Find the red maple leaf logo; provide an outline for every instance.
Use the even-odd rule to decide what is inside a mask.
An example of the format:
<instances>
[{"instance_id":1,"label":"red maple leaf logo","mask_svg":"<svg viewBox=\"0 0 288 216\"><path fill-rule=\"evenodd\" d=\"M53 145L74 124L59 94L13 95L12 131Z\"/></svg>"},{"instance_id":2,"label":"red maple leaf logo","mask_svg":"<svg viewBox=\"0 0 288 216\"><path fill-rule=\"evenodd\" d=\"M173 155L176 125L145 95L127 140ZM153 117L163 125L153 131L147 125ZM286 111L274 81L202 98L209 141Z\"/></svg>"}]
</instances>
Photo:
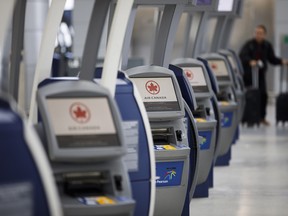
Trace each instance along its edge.
<instances>
[{"instance_id":1,"label":"red maple leaf logo","mask_svg":"<svg viewBox=\"0 0 288 216\"><path fill-rule=\"evenodd\" d=\"M157 92L158 90L157 91L158 86L153 84L152 82L149 87L148 85L148 87L150 92L155 92L153 91Z\"/></svg>"},{"instance_id":2,"label":"red maple leaf logo","mask_svg":"<svg viewBox=\"0 0 288 216\"><path fill-rule=\"evenodd\" d=\"M78 103L73 103L70 107L70 114L73 120L77 122L78 123L87 123L90 119L91 116L90 111L87 106L82 103L76 102Z\"/></svg>"},{"instance_id":3,"label":"red maple leaf logo","mask_svg":"<svg viewBox=\"0 0 288 216\"><path fill-rule=\"evenodd\" d=\"M73 111L77 119L80 118L86 118L86 113L88 113L84 110L83 110L78 106L77 105L77 110Z\"/></svg>"},{"instance_id":4,"label":"red maple leaf logo","mask_svg":"<svg viewBox=\"0 0 288 216\"><path fill-rule=\"evenodd\" d=\"M217 70L218 68L217 64L213 63L212 62L211 67L212 69Z\"/></svg>"},{"instance_id":5,"label":"red maple leaf logo","mask_svg":"<svg viewBox=\"0 0 288 216\"><path fill-rule=\"evenodd\" d=\"M191 71L188 69L184 70L184 71L188 79L191 80L195 77L194 76L192 72L193 71Z\"/></svg>"},{"instance_id":6,"label":"red maple leaf logo","mask_svg":"<svg viewBox=\"0 0 288 216\"><path fill-rule=\"evenodd\" d=\"M159 93L160 91L160 87L158 83L152 80L148 80L150 81L146 82L146 90L151 94L155 95Z\"/></svg>"}]
</instances>

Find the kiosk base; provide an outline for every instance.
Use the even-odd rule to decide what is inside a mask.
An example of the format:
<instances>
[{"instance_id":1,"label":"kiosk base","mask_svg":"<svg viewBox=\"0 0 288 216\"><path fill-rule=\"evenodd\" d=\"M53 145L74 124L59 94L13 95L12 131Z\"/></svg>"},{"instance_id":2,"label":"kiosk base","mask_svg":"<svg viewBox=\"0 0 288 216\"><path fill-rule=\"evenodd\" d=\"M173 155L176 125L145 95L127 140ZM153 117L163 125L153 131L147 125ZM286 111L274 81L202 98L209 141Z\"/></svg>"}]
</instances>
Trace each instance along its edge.
<instances>
[{"instance_id":1,"label":"kiosk base","mask_svg":"<svg viewBox=\"0 0 288 216\"><path fill-rule=\"evenodd\" d=\"M234 138L233 139L233 143L231 144L236 144L239 139L240 135L240 131L239 126L238 126L235 132Z\"/></svg>"},{"instance_id":2,"label":"kiosk base","mask_svg":"<svg viewBox=\"0 0 288 216\"><path fill-rule=\"evenodd\" d=\"M193 198L205 198L209 197L209 177L205 182L197 186L194 193Z\"/></svg>"},{"instance_id":3,"label":"kiosk base","mask_svg":"<svg viewBox=\"0 0 288 216\"><path fill-rule=\"evenodd\" d=\"M214 165L212 165L208 178L209 180L209 188L213 188L214 186Z\"/></svg>"},{"instance_id":4,"label":"kiosk base","mask_svg":"<svg viewBox=\"0 0 288 216\"><path fill-rule=\"evenodd\" d=\"M229 166L229 165L231 158L231 146L229 150L225 155L221 156L219 156L216 161L215 166Z\"/></svg>"}]
</instances>

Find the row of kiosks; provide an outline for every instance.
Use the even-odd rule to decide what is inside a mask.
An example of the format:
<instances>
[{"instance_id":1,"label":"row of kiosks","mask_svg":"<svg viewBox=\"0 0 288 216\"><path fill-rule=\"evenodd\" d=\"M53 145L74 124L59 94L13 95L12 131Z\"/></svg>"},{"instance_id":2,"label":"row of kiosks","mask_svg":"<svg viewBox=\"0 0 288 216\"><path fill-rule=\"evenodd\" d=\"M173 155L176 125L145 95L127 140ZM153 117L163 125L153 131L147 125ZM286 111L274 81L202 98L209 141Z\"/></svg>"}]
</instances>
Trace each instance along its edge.
<instances>
[{"instance_id":1,"label":"row of kiosks","mask_svg":"<svg viewBox=\"0 0 288 216\"><path fill-rule=\"evenodd\" d=\"M221 132L219 133L219 141L217 144L216 159L216 165L228 165L231 155L230 149L231 143L235 141L234 139L242 113L242 109L244 101L244 94L241 82L235 78L235 74L233 70L231 70L231 60L236 61L234 54L229 57L222 54L227 54L226 50L219 55L218 50L223 47L229 36L225 37L225 34L229 34L229 31L224 32L224 28L233 15L231 15L236 13L240 14L241 5L242 1L225 1L221 0L217 2L215 1L196 1L195 5L199 4L203 10L194 9L195 13L191 13L191 9L187 11L189 14L187 24L187 29L189 29L185 37L187 45L184 52L184 56L191 56L196 57L201 56L201 60L204 61L208 71L212 71L211 77L217 78L212 83L215 94L218 96L219 101L219 107L221 111ZM212 39L210 42L206 33L211 19L216 17L217 21ZM197 29L195 35L190 35L190 28ZM221 138L228 133L224 131L227 131L232 134L226 139ZM220 89L220 93L216 91ZM212 53L210 54L203 54L204 53Z\"/></svg>"},{"instance_id":2,"label":"row of kiosks","mask_svg":"<svg viewBox=\"0 0 288 216\"><path fill-rule=\"evenodd\" d=\"M119 109L114 97L116 86L117 70L121 52L121 47L118 42L123 40L128 19L128 15L131 9L133 1L119 1L116 6L110 30L111 34L108 41L107 55L105 59L114 67L107 71L105 61L101 80L94 81L95 67L101 35L111 1L95 1L93 8L83 55L83 67L78 78L69 79L65 78L49 79L50 64L44 64L45 70L41 66L41 61L45 61L41 57L37 66L36 75L47 78L43 80L36 80L38 111L38 117L37 131L42 139L51 164L62 206L65 215L133 215L140 203L139 196L135 190L141 190L142 185L148 194L143 200L145 207L145 215L152 215L154 205L153 200L153 171L151 171L150 159L154 152L149 150L149 137L144 141L139 139L139 126L143 135L147 138L146 129L142 119L123 123L122 118L127 119ZM46 53L50 53L51 62L55 37L63 12L65 0L60 6L60 1L52 1L48 14L48 24L45 30L51 34L43 38L40 57ZM147 160L144 170L139 164L140 159ZM132 187L134 179L140 178L138 183L139 187ZM121 29L118 35L111 33L115 31L115 27ZM108 75L111 85L104 84ZM135 109L135 113L145 118L145 115L139 114L139 110ZM129 97L134 92L124 91ZM138 105L136 101L131 99L132 105ZM140 141L146 146L140 147ZM139 148L145 153L139 154ZM111 61L111 51L114 55ZM120 23L119 15L122 19Z\"/></svg>"}]
</instances>

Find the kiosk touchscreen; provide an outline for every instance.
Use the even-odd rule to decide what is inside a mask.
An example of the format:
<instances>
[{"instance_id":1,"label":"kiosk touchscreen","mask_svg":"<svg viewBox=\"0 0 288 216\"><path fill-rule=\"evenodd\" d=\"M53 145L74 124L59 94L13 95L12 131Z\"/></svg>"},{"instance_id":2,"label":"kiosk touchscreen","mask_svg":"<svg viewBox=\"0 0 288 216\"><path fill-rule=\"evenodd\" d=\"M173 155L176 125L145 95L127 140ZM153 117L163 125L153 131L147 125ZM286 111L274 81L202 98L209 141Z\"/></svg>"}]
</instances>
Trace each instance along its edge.
<instances>
[{"instance_id":1,"label":"kiosk touchscreen","mask_svg":"<svg viewBox=\"0 0 288 216\"><path fill-rule=\"evenodd\" d=\"M212 60L208 60L209 65L211 68L217 79L219 83L230 82L231 82L231 78L229 74L227 66L225 61L221 59L220 60L214 59L210 59Z\"/></svg>"},{"instance_id":2,"label":"kiosk touchscreen","mask_svg":"<svg viewBox=\"0 0 288 216\"><path fill-rule=\"evenodd\" d=\"M217 80L219 88L219 92L217 95L218 102L221 113L221 133L219 142L221 146L218 153L218 156L224 156L230 152L230 148L233 141L234 137L238 124L238 114L239 108L236 95L231 72L228 66L228 61L225 57L221 55L216 53L206 54L201 57L207 60L210 67ZM230 163L226 162L222 165L227 165Z\"/></svg>"},{"instance_id":3,"label":"kiosk touchscreen","mask_svg":"<svg viewBox=\"0 0 288 216\"><path fill-rule=\"evenodd\" d=\"M138 86L142 86L142 88L138 88L140 95L141 95L147 112L176 112L181 110L176 94L174 85L171 77L153 77L153 79L149 78L133 78L134 83Z\"/></svg>"},{"instance_id":4,"label":"kiosk touchscreen","mask_svg":"<svg viewBox=\"0 0 288 216\"><path fill-rule=\"evenodd\" d=\"M172 62L175 65L182 68L183 72L183 75L179 74L177 77L179 83L181 83L180 87L184 98L187 102L187 104L191 104L191 99L189 95L196 96L195 97L197 104L197 108L192 111L195 118L199 136L200 138L200 156L198 180L198 185L195 192L194 197L201 197L208 196L208 188L209 190L208 177L209 173L213 164L216 145L216 127L217 123L214 112L213 107L211 103L211 99L213 96L213 92L209 78L207 72L203 63L195 59L189 58L182 59L177 59ZM193 90L194 91L189 94L189 90L184 83L186 77ZM199 193L201 187L203 187L201 191L205 191L206 193ZM205 182L207 184L204 186ZM204 184L201 186L199 185Z\"/></svg>"},{"instance_id":5,"label":"kiosk touchscreen","mask_svg":"<svg viewBox=\"0 0 288 216\"><path fill-rule=\"evenodd\" d=\"M185 113L181 93L175 77L172 72L168 69L156 66L142 66L127 70L126 72L132 82L136 85L145 106L150 121L154 144L156 165L156 192L155 215L181 215L186 197L189 172L189 157L190 151L185 126L183 122ZM173 202L173 206L168 204Z\"/></svg>"},{"instance_id":6,"label":"kiosk touchscreen","mask_svg":"<svg viewBox=\"0 0 288 216\"><path fill-rule=\"evenodd\" d=\"M53 83L43 87L38 90L38 101L40 114L42 121L44 138L57 183L65 216L66 215L131 215L134 207L134 201L132 200L127 170L124 166L123 157L126 152L126 147L123 142L123 134L120 116L113 100L107 90L91 82L83 81L66 81L62 82Z\"/></svg>"},{"instance_id":7,"label":"kiosk touchscreen","mask_svg":"<svg viewBox=\"0 0 288 216\"><path fill-rule=\"evenodd\" d=\"M183 66L182 68L189 82L193 88L195 94L196 93L205 93L209 92L208 86L206 80L206 78L204 74L203 67L199 66L194 67L190 66L191 67Z\"/></svg>"}]
</instances>

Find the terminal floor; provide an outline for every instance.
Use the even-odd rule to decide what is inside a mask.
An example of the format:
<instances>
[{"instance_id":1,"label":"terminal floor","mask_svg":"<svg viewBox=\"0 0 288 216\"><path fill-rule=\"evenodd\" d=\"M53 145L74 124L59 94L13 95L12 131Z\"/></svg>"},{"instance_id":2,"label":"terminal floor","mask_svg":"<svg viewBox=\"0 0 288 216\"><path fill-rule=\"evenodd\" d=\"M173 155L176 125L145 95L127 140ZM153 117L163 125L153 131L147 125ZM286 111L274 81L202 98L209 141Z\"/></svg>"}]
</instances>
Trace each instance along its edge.
<instances>
[{"instance_id":1,"label":"terminal floor","mask_svg":"<svg viewBox=\"0 0 288 216\"><path fill-rule=\"evenodd\" d=\"M232 159L229 167L216 167L214 173L214 188L209 190L209 198L192 199L190 206L191 215L196 216L288 216L288 125L285 127L280 126L276 127L274 118L275 114L275 108L270 106L268 110L268 118L272 124L270 127L250 128L242 127L240 140L232 147Z\"/></svg>"}]
</instances>

